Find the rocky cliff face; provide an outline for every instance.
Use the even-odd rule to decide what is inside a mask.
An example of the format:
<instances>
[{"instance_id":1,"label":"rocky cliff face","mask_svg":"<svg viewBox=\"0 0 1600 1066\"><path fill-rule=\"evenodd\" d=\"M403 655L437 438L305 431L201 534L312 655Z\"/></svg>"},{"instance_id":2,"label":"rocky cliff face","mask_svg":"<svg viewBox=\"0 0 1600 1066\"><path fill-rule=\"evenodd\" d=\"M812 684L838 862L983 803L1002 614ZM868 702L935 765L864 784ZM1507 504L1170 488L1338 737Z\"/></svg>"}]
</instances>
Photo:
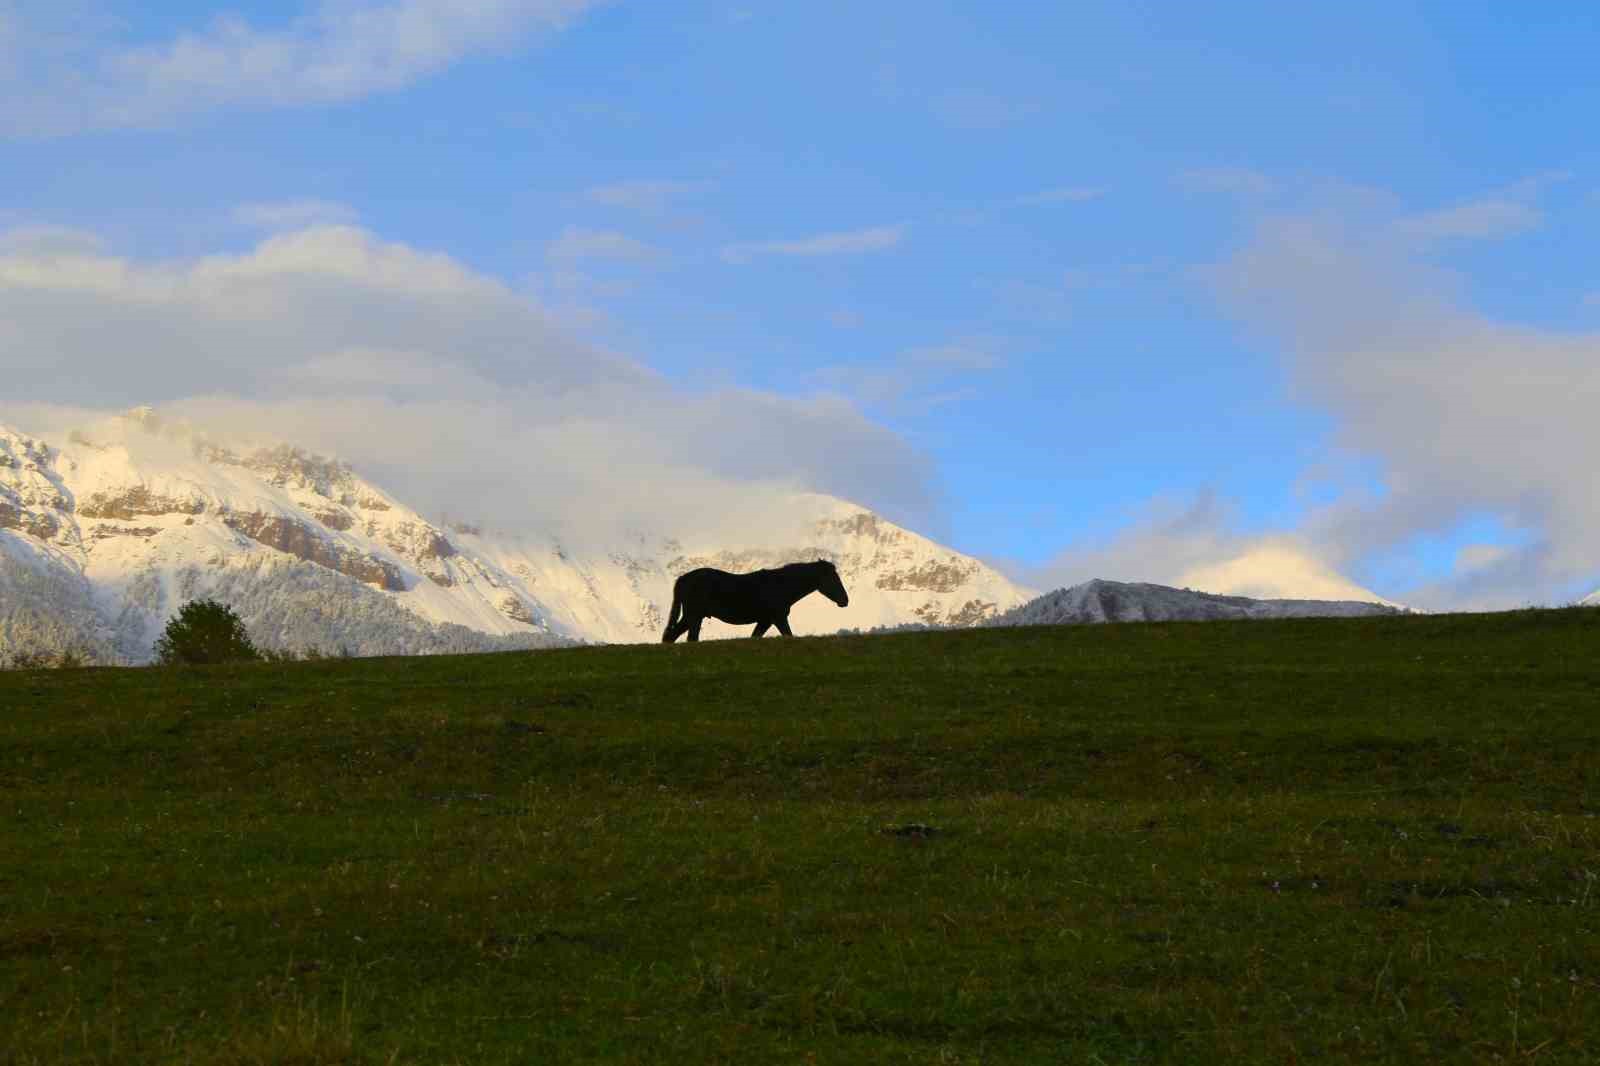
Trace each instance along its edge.
<instances>
[{"instance_id":1,"label":"rocky cliff face","mask_svg":"<svg viewBox=\"0 0 1600 1066\"><path fill-rule=\"evenodd\" d=\"M310 524L282 516L252 512L243 514L225 513L219 517L224 525L252 541L345 575L363 583L392 592L404 592L407 587L402 570L392 562L348 547L323 534Z\"/></svg>"},{"instance_id":2,"label":"rocky cliff face","mask_svg":"<svg viewBox=\"0 0 1600 1066\"><path fill-rule=\"evenodd\" d=\"M53 468L51 450L40 441L24 435L0 431L0 530L10 530L44 542L56 541L70 525L76 502Z\"/></svg>"},{"instance_id":3,"label":"rocky cliff face","mask_svg":"<svg viewBox=\"0 0 1600 1066\"><path fill-rule=\"evenodd\" d=\"M205 502L198 498L181 499L155 494L145 485L131 485L116 491L94 493L76 509L80 517L131 520L136 518L171 515L195 515L205 512Z\"/></svg>"},{"instance_id":4,"label":"rocky cliff face","mask_svg":"<svg viewBox=\"0 0 1600 1066\"><path fill-rule=\"evenodd\" d=\"M315 629L337 614L340 634L364 648L435 648L420 632L449 626L454 648L474 633L495 640L655 641L664 625L675 577L700 565L741 572L819 558L834 561L851 592L851 607L841 610L817 596L801 602L790 619L799 633L915 622L943 625L975 625L1026 599L1026 593L978 561L950 551L844 501L822 496L800 497L796 506L813 516L788 547L773 548L638 535L624 543L568 542L539 531L487 531L475 525L437 525L338 461L284 445L250 451L228 448L142 409L100 429L70 434L60 446L0 427L0 540L13 566L47 567L99 614L98 639L132 661L146 654L162 624L187 598L217 590L255 602L286 645L295 646L292 625ZM402 640L362 634L355 614L325 609L335 588ZM707 637L745 632L708 624ZM300 596L302 614L277 601ZM423 628L414 632L395 619L407 617ZM266 588L278 599L267 607Z\"/></svg>"}]
</instances>

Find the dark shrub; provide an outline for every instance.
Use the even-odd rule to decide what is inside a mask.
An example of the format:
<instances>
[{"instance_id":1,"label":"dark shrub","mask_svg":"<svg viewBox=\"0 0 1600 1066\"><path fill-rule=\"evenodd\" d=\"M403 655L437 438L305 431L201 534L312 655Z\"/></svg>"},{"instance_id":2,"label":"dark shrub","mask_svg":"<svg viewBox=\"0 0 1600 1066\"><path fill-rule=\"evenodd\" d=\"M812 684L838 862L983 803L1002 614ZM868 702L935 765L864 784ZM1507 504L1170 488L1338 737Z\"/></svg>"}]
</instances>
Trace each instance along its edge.
<instances>
[{"instance_id":1,"label":"dark shrub","mask_svg":"<svg viewBox=\"0 0 1600 1066\"><path fill-rule=\"evenodd\" d=\"M252 642L240 618L230 607L209 599L189 601L168 623L164 632L155 647L157 661L164 665L194 665L259 660L261 655Z\"/></svg>"}]
</instances>

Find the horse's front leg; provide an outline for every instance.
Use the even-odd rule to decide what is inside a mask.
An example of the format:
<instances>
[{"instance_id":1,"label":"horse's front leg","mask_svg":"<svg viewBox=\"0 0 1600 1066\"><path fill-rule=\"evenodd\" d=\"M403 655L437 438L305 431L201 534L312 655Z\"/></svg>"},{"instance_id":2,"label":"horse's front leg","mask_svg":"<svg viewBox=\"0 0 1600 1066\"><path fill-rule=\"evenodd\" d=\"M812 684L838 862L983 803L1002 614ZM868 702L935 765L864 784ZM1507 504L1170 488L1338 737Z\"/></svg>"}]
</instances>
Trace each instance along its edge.
<instances>
[{"instance_id":1,"label":"horse's front leg","mask_svg":"<svg viewBox=\"0 0 1600 1066\"><path fill-rule=\"evenodd\" d=\"M763 621L757 625L752 634L752 638L758 639L762 637L768 629L772 627L771 621Z\"/></svg>"},{"instance_id":2,"label":"horse's front leg","mask_svg":"<svg viewBox=\"0 0 1600 1066\"><path fill-rule=\"evenodd\" d=\"M778 617L772 624L776 626L781 635L785 637L792 637L793 635L786 615Z\"/></svg>"},{"instance_id":3,"label":"horse's front leg","mask_svg":"<svg viewBox=\"0 0 1600 1066\"><path fill-rule=\"evenodd\" d=\"M693 642L698 642L700 638L701 629L703 622L703 617L696 617L688 622L688 641Z\"/></svg>"}]
</instances>

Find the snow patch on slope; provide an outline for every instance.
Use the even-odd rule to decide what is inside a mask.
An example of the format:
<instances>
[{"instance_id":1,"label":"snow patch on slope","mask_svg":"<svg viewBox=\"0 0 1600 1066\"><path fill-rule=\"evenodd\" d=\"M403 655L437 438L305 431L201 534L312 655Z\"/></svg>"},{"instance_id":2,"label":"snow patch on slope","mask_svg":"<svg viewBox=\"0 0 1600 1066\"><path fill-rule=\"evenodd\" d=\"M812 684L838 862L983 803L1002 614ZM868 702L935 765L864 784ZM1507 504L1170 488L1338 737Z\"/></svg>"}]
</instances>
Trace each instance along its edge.
<instances>
[{"instance_id":1,"label":"snow patch on slope","mask_svg":"<svg viewBox=\"0 0 1600 1066\"><path fill-rule=\"evenodd\" d=\"M111 629L95 608L90 584L76 571L44 553L32 550L17 534L0 529L0 665L8 665L21 655L56 655L69 650L91 661L111 663L127 661L116 646Z\"/></svg>"}]
</instances>

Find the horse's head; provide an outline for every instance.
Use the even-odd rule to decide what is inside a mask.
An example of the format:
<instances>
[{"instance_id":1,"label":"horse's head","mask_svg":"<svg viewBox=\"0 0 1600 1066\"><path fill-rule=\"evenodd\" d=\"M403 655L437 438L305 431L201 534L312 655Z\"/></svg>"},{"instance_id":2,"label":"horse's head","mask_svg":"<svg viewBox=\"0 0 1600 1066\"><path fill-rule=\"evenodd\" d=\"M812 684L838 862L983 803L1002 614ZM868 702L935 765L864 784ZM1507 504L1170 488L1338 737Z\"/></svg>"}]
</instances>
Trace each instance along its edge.
<instances>
[{"instance_id":1,"label":"horse's head","mask_svg":"<svg viewBox=\"0 0 1600 1066\"><path fill-rule=\"evenodd\" d=\"M849 601L848 594L833 563L819 559L814 565L818 573L818 590L840 607L847 607Z\"/></svg>"}]
</instances>

